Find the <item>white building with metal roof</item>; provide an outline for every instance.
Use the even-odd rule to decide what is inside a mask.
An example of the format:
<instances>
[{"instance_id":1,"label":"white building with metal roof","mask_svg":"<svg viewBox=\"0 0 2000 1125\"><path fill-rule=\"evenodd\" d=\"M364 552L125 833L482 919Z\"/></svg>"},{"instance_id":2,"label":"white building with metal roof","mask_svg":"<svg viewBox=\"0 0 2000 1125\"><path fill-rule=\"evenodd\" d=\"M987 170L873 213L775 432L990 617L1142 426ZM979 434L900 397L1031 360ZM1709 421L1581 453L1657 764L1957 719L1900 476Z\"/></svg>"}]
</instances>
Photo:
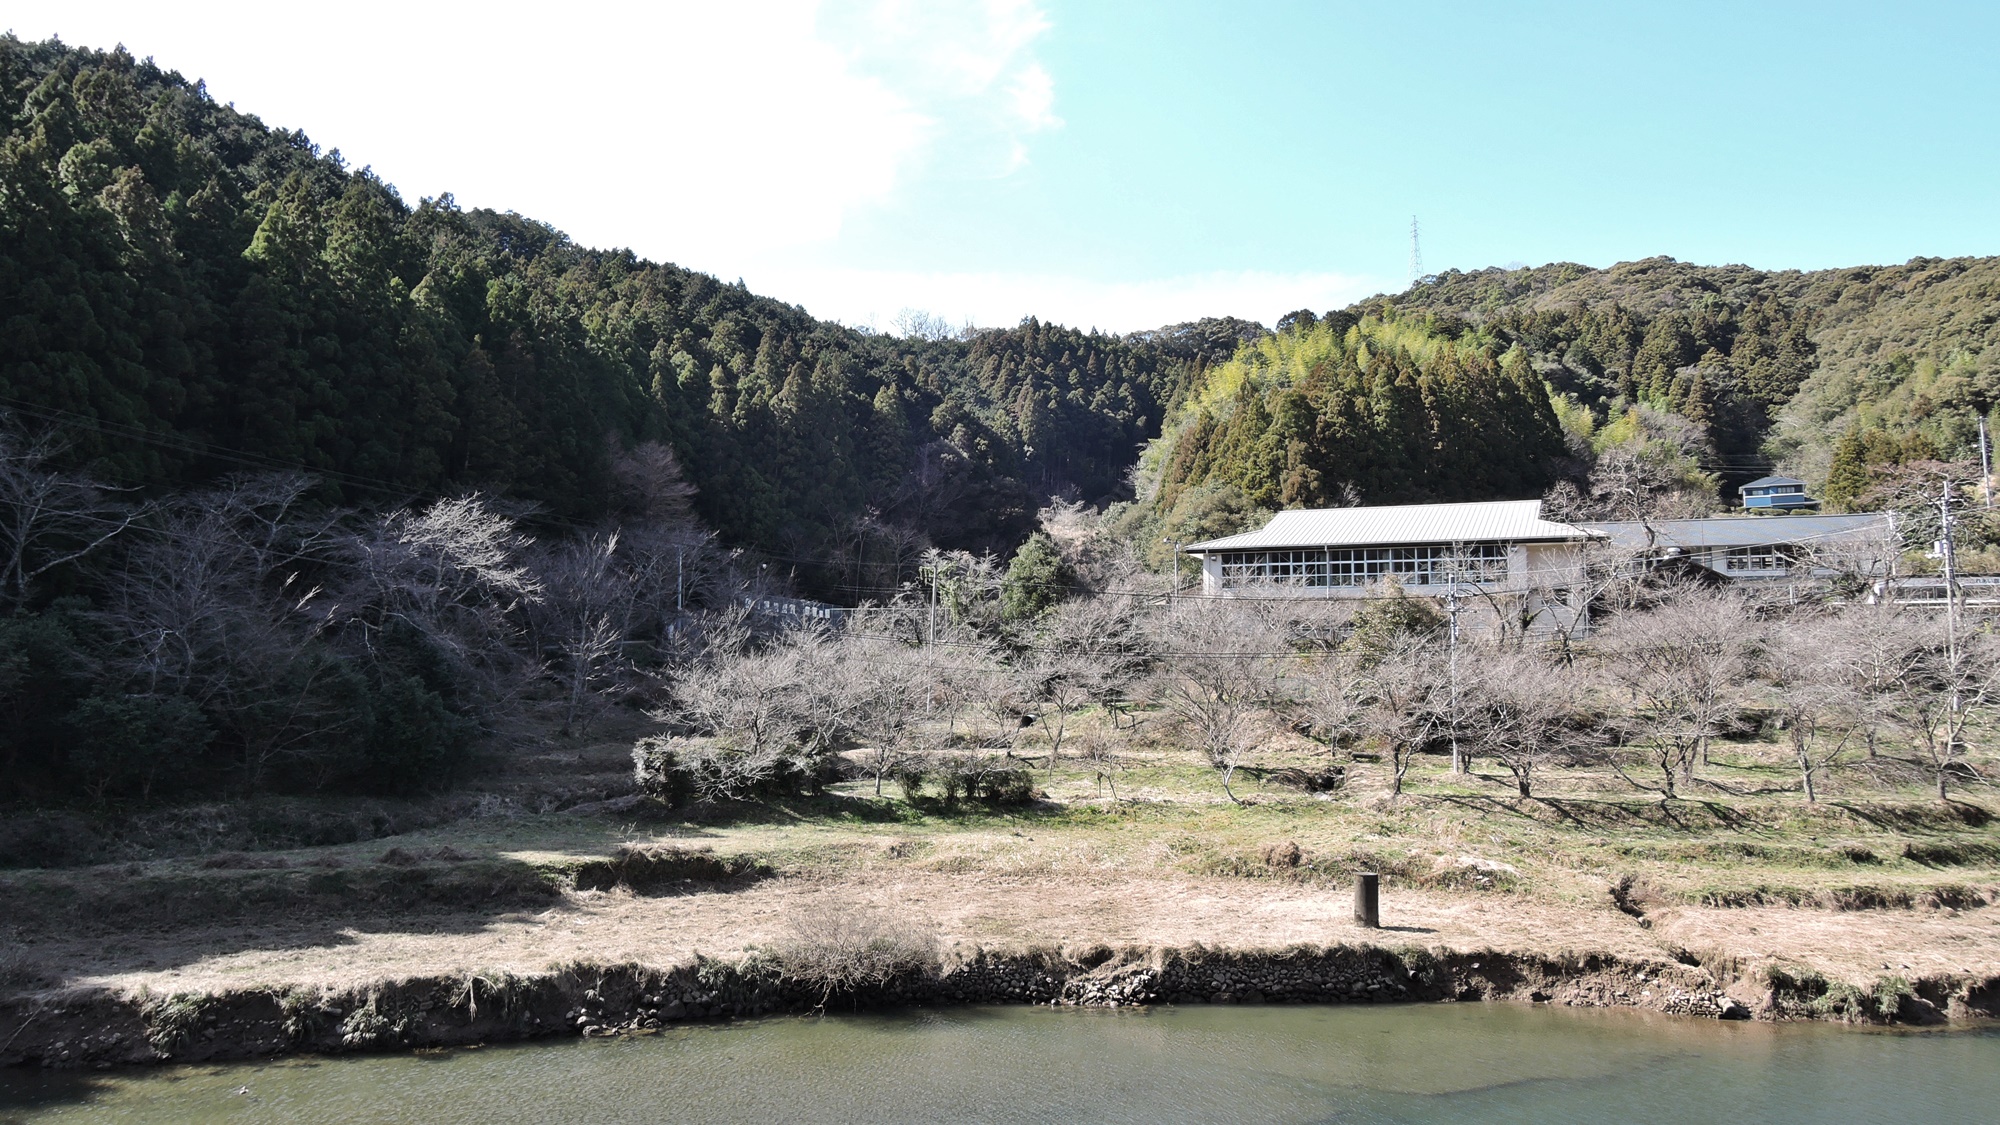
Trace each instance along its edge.
<instances>
[{"instance_id":1,"label":"white building with metal roof","mask_svg":"<svg viewBox=\"0 0 2000 1125\"><path fill-rule=\"evenodd\" d=\"M1551 604L1570 605L1582 575L1584 544L1598 541L1642 564L1692 565L1731 582L1794 576L1801 565L1817 569L1836 556L1894 551L1895 530L1892 518L1881 514L1841 515L1732 516L1682 520L1557 522L1543 518L1539 499L1284 511L1259 530L1184 546L1186 552L1202 561L1202 593L1222 597L1276 594L1329 597L1366 597L1391 580L1409 593L1437 596L1474 586L1482 594L1523 594Z\"/></svg>"},{"instance_id":2,"label":"white building with metal roof","mask_svg":"<svg viewBox=\"0 0 2000 1125\"><path fill-rule=\"evenodd\" d=\"M1637 557L1682 562L1738 582L1796 576L1801 569L1867 571L1870 566L1894 557L1901 548L1893 516L1882 512L1841 515L1728 516L1682 520L1591 522L1581 525L1604 535L1610 544Z\"/></svg>"},{"instance_id":3,"label":"white building with metal roof","mask_svg":"<svg viewBox=\"0 0 2000 1125\"><path fill-rule=\"evenodd\" d=\"M1362 596L1392 579L1411 593L1444 594L1452 582L1473 583L1488 592L1524 592L1576 571L1576 545L1602 535L1579 526L1542 519L1540 500L1291 510L1277 514L1263 529L1186 546L1183 550L1202 561L1204 594L1236 597L1259 591L1285 590L1316 596Z\"/></svg>"}]
</instances>

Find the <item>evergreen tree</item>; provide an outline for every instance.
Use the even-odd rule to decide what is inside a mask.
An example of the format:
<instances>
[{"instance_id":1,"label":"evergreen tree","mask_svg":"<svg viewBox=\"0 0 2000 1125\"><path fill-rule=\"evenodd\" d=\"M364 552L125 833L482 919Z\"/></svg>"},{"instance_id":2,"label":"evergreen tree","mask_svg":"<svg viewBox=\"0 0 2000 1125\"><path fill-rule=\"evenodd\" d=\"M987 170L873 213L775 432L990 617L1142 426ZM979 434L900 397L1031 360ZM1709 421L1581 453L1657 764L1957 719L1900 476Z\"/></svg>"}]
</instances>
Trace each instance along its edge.
<instances>
[{"instance_id":1,"label":"evergreen tree","mask_svg":"<svg viewBox=\"0 0 2000 1125\"><path fill-rule=\"evenodd\" d=\"M1851 430L1836 443L1823 494L1823 500L1827 507L1836 511L1851 511L1859 497L1865 493L1870 483L1870 474L1866 460L1865 445L1859 434Z\"/></svg>"},{"instance_id":2,"label":"evergreen tree","mask_svg":"<svg viewBox=\"0 0 2000 1125\"><path fill-rule=\"evenodd\" d=\"M1074 572L1049 536L1039 531L1031 535L1015 554L1002 581L1001 604L1003 617L1010 621L1026 621L1040 616L1062 600L1075 581Z\"/></svg>"}]
</instances>

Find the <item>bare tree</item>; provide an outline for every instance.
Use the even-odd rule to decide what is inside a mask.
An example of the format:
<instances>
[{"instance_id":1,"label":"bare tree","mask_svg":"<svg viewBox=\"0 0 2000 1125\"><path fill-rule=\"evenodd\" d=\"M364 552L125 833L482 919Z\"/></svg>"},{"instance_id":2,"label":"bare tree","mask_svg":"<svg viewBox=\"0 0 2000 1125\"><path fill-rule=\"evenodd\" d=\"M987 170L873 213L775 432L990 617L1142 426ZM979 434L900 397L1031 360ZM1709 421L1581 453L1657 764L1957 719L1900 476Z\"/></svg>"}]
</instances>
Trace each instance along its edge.
<instances>
[{"instance_id":1,"label":"bare tree","mask_svg":"<svg viewBox=\"0 0 2000 1125\"><path fill-rule=\"evenodd\" d=\"M1353 655L1335 650L1324 653L1300 667L1293 690L1288 694L1294 726L1332 751L1366 730L1369 685L1360 663Z\"/></svg>"},{"instance_id":2,"label":"bare tree","mask_svg":"<svg viewBox=\"0 0 2000 1125\"><path fill-rule=\"evenodd\" d=\"M1545 766L1571 763L1591 743L1582 697L1585 686L1584 674L1574 666L1555 663L1532 651L1490 654L1471 664L1460 686L1465 728L1476 753L1495 758L1513 775L1520 797L1532 797L1534 780Z\"/></svg>"},{"instance_id":3,"label":"bare tree","mask_svg":"<svg viewBox=\"0 0 2000 1125\"><path fill-rule=\"evenodd\" d=\"M1113 803L1119 801L1116 785L1125 768L1125 760L1117 752L1111 741L1099 734L1091 733L1080 739L1080 758L1093 769L1100 797L1108 785Z\"/></svg>"},{"instance_id":4,"label":"bare tree","mask_svg":"<svg viewBox=\"0 0 2000 1125\"><path fill-rule=\"evenodd\" d=\"M943 317L924 310L906 307L898 312L893 321L898 333L906 339L934 342L952 339L959 336L960 330Z\"/></svg>"},{"instance_id":5,"label":"bare tree","mask_svg":"<svg viewBox=\"0 0 2000 1125\"><path fill-rule=\"evenodd\" d=\"M1410 633L1392 638L1366 665L1366 704L1361 717L1364 731L1380 740L1390 755L1393 795L1400 796L1414 756L1429 747L1447 727L1451 718L1450 687L1444 647L1434 635Z\"/></svg>"},{"instance_id":6,"label":"bare tree","mask_svg":"<svg viewBox=\"0 0 2000 1125\"><path fill-rule=\"evenodd\" d=\"M533 542L516 531L514 522L476 495L436 501L420 510L398 510L387 515L350 541L346 569L350 577L328 608L330 622L357 634L359 645L372 651L386 628L406 626L451 663L467 685L513 660L518 627L514 609L543 595L541 584L521 555Z\"/></svg>"},{"instance_id":7,"label":"bare tree","mask_svg":"<svg viewBox=\"0 0 2000 1125\"><path fill-rule=\"evenodd\" d=\"M1254 603L1215 603L1194 604L1158 623L1159 669L1153 677L1152 696L1175 717L1184 734L1220 774L1224 793L1235 803L1231 782L1244 757L1265 736L1267 711L1274 705L1287 654L1287 639L1266 611Z\"/></svg>"},{"instance_id":8,"label":"bare tree","mask_svg":"<svg viewBox=\"0 0 2000 1125\"><path fill-rule=\"evenodd\" d=\"M1893 713L1904 690L1927 659L1925 625L1911 612L1886 601L1875 604L1850 605L1839 616L1840 626L1827 638L1846 667L1846 679L1853 692L1867 758L1874 759L1878 756L1879 730L1893 724Z\"/></svg>"},{"instance_id":9,"label":"bare tree","mask_svg":"<svg viewBox=\"0 0 2000 1125\"><path fill-rule=\"evenodd\" d=\"M1063 742L1071 721L1076 715L1090 705L1096 693L1096 669L1090 658L1080 654L1055 652L1039 654L1025 663L1022 672L1034 685L1034 695L1045 707L1040 724L1050 746L1048 767L1052 772L1061 756Z\"/></svg>"},{"instance_id":10,"label":"bare tree","mask_svg":"<svg viewBox=\"0 0 2000 1125\"><path fill-rule=\"evenodd\" d=\"M667 529L694 529L692 502L697 490L685 477L676 455L670 447L655 441L646 441L629 450L613 453L611 468L616 490L614 496L622 516L627 522Z\"/></svg>"},{"instance_id":11,"label":"bare tree","mask_svg":"<svg viewBox=\"0 0 2000 1125\"><path fill-rule=\"evenodd\" d=\"M1828 774L1866 722L1864 698L1857 684L1851 621L1842 616L1816 616L1779 622L1770 631L1765 655L1766 675L1775 690L1779 713L1783 715L1806 801L1817 801L1816 775Z\"/></svg>"},{"instance_id":12,"label":"bare tree","mask_svg":"<svg viewBox=\"0 0 2000 1125\"><path fill-rule=\"evenodd\" d=\"M564 691L563 736L577 736L587 728L600 693L617 685L629 637L637 585L619 564L619 535L615 532L595 532L568 541L537 558L535 570L542 596L533 603L531 616L545 651L556 659L558 681Z\"/></svg>"},{"instance_id":13,"label":"bare tree","mask_svg":"<svg viewBox=\"0 0 2000 1125\"><path fill-rule=\"evenodd\" d=\"M2000 640L1985 632L1963 637L1951 637L1946 622L1931 624L1920 657L1899 686L1890 716L1907 734L1934 782L1939 800L1948 800L1951 779L1973 773L1967 761L1970 731L2000 691Z\"/></svg>"},{"instance_id":14,"label":"bare tree","mask_svg":"<svg viewBox=\"0 0 2000 1125\"><path fill-rule=\"evenodd\" d=\"M0 416L0 567L4 567L4 578L0 578L0 596L10 610L28 603L37 580L52 571L92 554L132 527L142 511L115 500L104 486L83 476L56 471L52 466L65 448L55 436L25 436L7 416Z\"/></svg>"},{"instance_id":15,"label":"bare tree","mask_svg":"<svg viewBox=\"0 0 2000 1125\"><path fill-rule=\"evenodd\" d=\"M864 689L855 711L855 729L866 750L866 757L877 796L881 795L884 781L913 749L914 737L929 709L936 681L921 649L899 638L910 627L906 621L898 628L898 610L883 610L857 615L854 625L843 641L849 648L848 658L865 668Z\"/></svg>"},{"instance_id":16,"label":"bare tree","mask_svg":"<svg viewBox=\"0 0 2000 1125\"><path fill-rule=\"evenodd\" d=\"M134 541L122 567L110 576L99 616L122 642L118 671L128 691L143 697L188 699L214 719L236 756L241 782L256 788L277 763L311 782L337 768L338 749L360 730L365 711L338 658L319 641L324 622L318 587L304 576L325 566L340 513L303 514L300 502L313 483L303 476L280 475L234 479L218 489L181 498L165 507L155 525Z\"/></svg>"},{"instance_id":17,"label":"bare tree","mask_svg":"<svg viewBox=\"0 0 2000 1125\"><path fill-rule=\"evenodd\" d=\"M1615 622L1605 635L1606 667L1614 681L1631 693L1649 763L1660 771L1663 796L1672 800L1692 779L1695 764L1705 757L1710 739L1718 732L1744 687L1755 627L1741 598L1733 593L1691 588L1679 592L1652 612L1628 615Z\"/></svg>"},{"instance_id":18,"label":"bare tree","mask_svg":"<svg viewBox=\"0 0 2000 1125\"><path fill-rule=\"evenodd\" d=\"M1152 645L1143 611L1131 596L1098 594L1074 597L1059 603L1045 618L1043 640L1046 647L1070 662L1078 680L1116 725L1120 710L1129 708L1129 696L1148 672L1152 658Z\"/></svg>"},{"instance_id":19,"label":"bare tree","mask_svg":"<svg viewBox=\"0 0 2000 1125\"><path fill-rule=\"evenodd\" d=\"M703 662L682 669L672 683L670 707L659 713L662 720L680 722L715 737L719 743L745 760L749 769L760 776L774 774L784 760L800 746L806 726L800 702L801 663L797 649L783 643L742 652L718 652Z\"/></svg>"},{"instance_id":20,"label":"bare tree","mask_svg":"<svg viewBox=\"0 0 2000 1125\"><path fill-rule=\"evenodd\" d=\"M790 638L797 654L798 690L795 706L805 751L815 760L834 754L848 744L857 731L860 713L866 701L867 668L852 658L852 649L826 627L814 625L799 629Z\"/></svg>"}]
</instances>

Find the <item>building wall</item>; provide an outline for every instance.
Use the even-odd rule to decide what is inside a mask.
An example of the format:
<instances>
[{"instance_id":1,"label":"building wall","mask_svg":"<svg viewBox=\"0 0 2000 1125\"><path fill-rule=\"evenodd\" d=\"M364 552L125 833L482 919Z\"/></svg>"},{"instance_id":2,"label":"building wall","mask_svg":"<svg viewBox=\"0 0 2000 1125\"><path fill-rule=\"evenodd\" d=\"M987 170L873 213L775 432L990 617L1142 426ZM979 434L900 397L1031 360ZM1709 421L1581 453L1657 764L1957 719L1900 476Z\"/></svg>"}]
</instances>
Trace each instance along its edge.
<instances>
[{"instance_id":1,"label":"building wall","mask_svg":"<svg viewBox=\"0 0 2000 1125\"><path fill-rule=\"evenodd\" d=\"M1332 598L1365 598L1380 592L1384 579L1354 580L1356 569L1363 565L1389 570L1408 594L1441 597L1447 591L1440 562L1434 557L1448 550L1435 544L1412 545L1381 544L1364 547L1332 549L1326 561L1319 561L1319 549L1303 549L1314 561L1305 565L1323 568L1327 576L1279 578L1245 577L1241 572L1247 559L1297 558L1297 551L1209 552L1202 559L1202 593L1211 596L1285 595ZM1521 594L1546 586L1575 584L1580 575L1579 555L1573 543L1493 544L1467 544L1490 557L1474 561L1463 583L1488 593ZM1381 559L1373 557L1386 553L1408 553L1416 558ZM1372 556L1364 565L1354 558L1365 551ZM1282 569L1281 565L1266 563L1266 569Z\"/></svg>"}]
</instances>

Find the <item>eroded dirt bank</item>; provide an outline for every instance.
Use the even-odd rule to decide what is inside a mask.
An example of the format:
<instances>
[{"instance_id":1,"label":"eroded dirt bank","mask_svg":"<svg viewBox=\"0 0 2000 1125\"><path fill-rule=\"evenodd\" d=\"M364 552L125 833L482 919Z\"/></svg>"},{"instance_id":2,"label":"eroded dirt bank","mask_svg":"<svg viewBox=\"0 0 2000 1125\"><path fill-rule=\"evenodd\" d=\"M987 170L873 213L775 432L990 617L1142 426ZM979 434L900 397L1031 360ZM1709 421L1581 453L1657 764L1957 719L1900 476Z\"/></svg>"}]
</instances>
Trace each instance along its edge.
<instances>
[{"instance_id":1,"label":"eroded dirt bank","mask_svg":"<svg viewBox=\"0 0 2000 1125\"><path fill-rule=\"evenodd\" d=\"M340 991L303 988L121 995L106 991L46 995L0 1003L0 1064L72 1068L256 1058L288 1053L377 1051L563 1036L639 1033L678 1021L802 1011L949 1004L1022 1003L1089 1006L1171 1003L1362 1003L1508 1001L1593 1007L1632 1006L1711 1019L1824 1019L1921 1025L2000 1016L2000 976L1937 975L1907 981L1888 977L1867 988L1769 969L1741 977L1706 966L1602 954L1549 956L1494 951L1458 952L1362 945L1302 946L1257 950L1162 947L953 951L935 971L909 973L878 987L832 996L787 976L777 961L755 953L732 960L701 958L664 970L635 965L573 965L532 976L503 973L421 977Z\"/></svg>"}]
</instances>

